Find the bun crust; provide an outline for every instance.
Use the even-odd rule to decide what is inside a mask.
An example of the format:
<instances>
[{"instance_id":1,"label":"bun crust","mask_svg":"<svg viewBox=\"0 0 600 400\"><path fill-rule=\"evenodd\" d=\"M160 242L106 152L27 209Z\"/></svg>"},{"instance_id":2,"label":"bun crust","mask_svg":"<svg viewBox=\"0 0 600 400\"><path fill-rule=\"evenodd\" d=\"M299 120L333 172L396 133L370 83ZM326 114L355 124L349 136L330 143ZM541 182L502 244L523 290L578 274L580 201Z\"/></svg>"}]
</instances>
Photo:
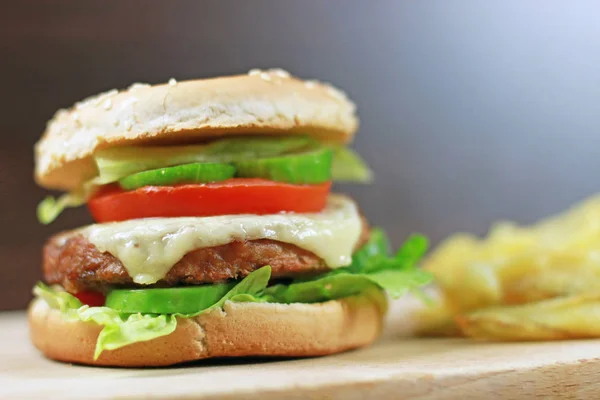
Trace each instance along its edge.
<instances>
[{"instance_id":1,"label":"bun crust","mask_svg":"<svg viewBox=\"0 0 600 400\"><path fill-rule=\"evenodd\" d=\"M112 351L104 351L95 362L93 358L96 339L102 327L93 323L63 320L58 310L52 309L40 298L31 303L28 313L31 339L34 345L49 358L67 362L95 365L129 367L164 366L215 357L263 356L298 357L327 355L370 344L378 337L382 329L384 310L378 302L365 294L338 300L315 304L225 303L224 307L191 319L179 319L176 330L170 335L157 338L150 341L137 343Z\"/></svg>"},{"instance_id":2,"label":"bun crust","mask_svg":"<svg viewBox=\"0 0 600 400\"><path fill-rule=\"evenodd\" d=\"M40 185L49 188L71 190L97 174L91 156L98 150L110 147L168 143L197 142L210 137L255 134L308 134L327 141L343 143L350 141L358 126L354 105L343 92L329 85L293 78L283 70L253 71L245 75L179 82L172 80L168 84L154 85L135 84L123 91L114 90L87 99L66 110L59 110L48 124L45 133L35 147L36 155L35 178Z\"/></svg>"}]
</instances>

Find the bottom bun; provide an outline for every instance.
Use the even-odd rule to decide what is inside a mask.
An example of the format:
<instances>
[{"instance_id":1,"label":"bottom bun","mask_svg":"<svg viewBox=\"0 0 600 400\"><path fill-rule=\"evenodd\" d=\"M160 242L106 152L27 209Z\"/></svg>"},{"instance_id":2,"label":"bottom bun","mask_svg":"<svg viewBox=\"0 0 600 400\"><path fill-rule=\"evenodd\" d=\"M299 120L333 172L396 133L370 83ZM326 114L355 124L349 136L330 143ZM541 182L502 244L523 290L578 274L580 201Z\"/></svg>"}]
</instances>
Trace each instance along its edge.
<instances>
[{"instance_id":1,"label":"bottom bun","mask_svg":"<svg viewBox=\"0 0 600 400\"><path fill-rule=\"evenodd\" d=\"M68 321L62 318L60 311L50 308L42 299L36 299L31 303L28 313L31 339L34 345L49 358L67 362L95 365L130 367L153 366L164 366L215 357L233 357L256 356L297 357L326 355L368 345L378 337L382 329L384 312L380 298L376 300L371 293L323 303L307 304L240 303L226 302L223 309L217 309L193 318L179 318L176 330L172 334L144 342L140 342L110 351L104 351L96 361L93 357L97 338L102 327L92 322Z\"/></svg>"}]
</instances>

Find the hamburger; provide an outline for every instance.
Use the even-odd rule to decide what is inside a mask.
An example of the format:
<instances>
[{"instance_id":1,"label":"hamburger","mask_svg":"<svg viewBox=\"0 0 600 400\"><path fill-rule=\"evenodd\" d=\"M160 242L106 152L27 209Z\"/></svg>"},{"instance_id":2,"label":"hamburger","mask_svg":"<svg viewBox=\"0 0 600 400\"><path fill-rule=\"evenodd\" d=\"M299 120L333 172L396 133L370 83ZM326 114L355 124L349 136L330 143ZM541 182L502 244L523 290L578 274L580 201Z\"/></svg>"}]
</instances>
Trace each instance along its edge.
<instances>
[{"instance_id":1,"label":"hamburger","mask_svg":"<svg viewBox=\"0 0 600 400\"><path fill-rule=\"evenodd\" d=\"M49 224L67 207L87 206L95 223L51 236L43 248L43 281L35 285L28 315L32 343L47 357L65 362L111 366L163 366L214 357L276 356L295 357L327 355L371 344L380 334L389 296L398 297L427 283L430 277L416 266L427 247L427 238L413 234L397 252L391 252L383 230L370 226L352 198L331 192L332 181L369 183L372 174L364 162L348 147L358 126L355 107L343 92L325 83L298 80L279 68L234 76L152 85L135 84L123 91L113 90L84 100L55 114L35 148L35 180L42 187L66 192L57 199L48 196L38 207L38 219Z\"/></svg>"}]
</instances>

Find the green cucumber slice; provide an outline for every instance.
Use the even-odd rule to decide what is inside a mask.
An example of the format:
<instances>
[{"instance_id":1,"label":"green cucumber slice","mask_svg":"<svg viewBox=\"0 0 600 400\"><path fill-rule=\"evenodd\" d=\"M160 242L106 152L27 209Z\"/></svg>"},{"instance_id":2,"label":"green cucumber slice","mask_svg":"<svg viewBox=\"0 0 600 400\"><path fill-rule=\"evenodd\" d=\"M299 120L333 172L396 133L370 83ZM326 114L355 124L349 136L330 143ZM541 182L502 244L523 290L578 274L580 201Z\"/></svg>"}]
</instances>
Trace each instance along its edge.
<instances>
[{"instance_id":1,"label":"green cucumber slice","mask_svg":"<svg viewBox=\"0 0 600 400\"><path fill-rule=\"evenodd\" d=\"M310 149L316 146L316 141L306 136L275 136L271 137L238 137L216 140L207 144L171 146L157 146L117 147L100 150L93 156L98 170L98 175L95 179L97 184L106 184L115 182L124 177L135 173L153 169L193 163L230 163L234 161L248 158L273 157Z\"/></svg>"},{"instance_id":2,"label":"green cucumber slice","mask_svg":"<svg viewBox=\"0 0 600 400\"><path fill-rule=\"evenodd\" d=\"M218 302L224 296L235 286L236 282L219 284L173 288L140 289L126 290L115 290L110 292L106 299L105 306L109 307L123 313L162 314L172 314L176 313L185 314L190 314L207 308Z\"/></svg>"},{"instance_id":3,"label":"green cucumber slice","mask_svg":"<svg viewBox=\"0 0 600 400\"><path fill-rule=\"evenodd\" d=\"M249 177L262 178L270 180L295 184L316 184L325 182L331 180L331 169L333 153L331 149L326 148L322 148L312 151L275 157L244 160L238 161L234 163L236 170L236 175L240 177Z\"/></svg>"},{"instance_id":4,"label":"green cucumber slice","mask_svg":"<svg viewBox=\"0 0 600 400\"><path fill-rule=\"evenodd\" d=\"M119 180L120 186L126 190L133 190L145 186L153 185L156 186L165 186L183 183L204 183L221 181L232 178L235 174L235 169L232 165L219 163L193 163L145 171L133 174L125 177Z\"/></svg>"}]
</instances>

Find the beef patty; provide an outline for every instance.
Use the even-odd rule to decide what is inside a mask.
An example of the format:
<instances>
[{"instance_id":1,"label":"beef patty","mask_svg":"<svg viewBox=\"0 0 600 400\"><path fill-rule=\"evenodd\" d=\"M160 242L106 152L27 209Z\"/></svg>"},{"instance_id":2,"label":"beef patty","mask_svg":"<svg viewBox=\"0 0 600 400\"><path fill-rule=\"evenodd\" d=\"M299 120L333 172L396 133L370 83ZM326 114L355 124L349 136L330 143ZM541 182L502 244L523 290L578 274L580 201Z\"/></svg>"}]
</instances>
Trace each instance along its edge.
<instances>
[{"instance_id":1,"label":"beef patty","mask_svg":"<svg viewBox=\"0 0 600 400\"><path fill-rule=\"evenodd\" d=\"M291 244L267 239L248 241L237 241L223 245L195 250L188 253L170 269L166 277L152 287L165 287L178 285L212 283L242 278L259 268L269 264L272 268L272 277L276 279L312 275L322 273L329 270L324 261L313 253ZM48 239L43 252L43 270L45 281L50 284L60 284L68 291L74 293L88 290L105 291L113 287L149 287L134 283L119 259L107 252L100 252L91 242L81 235L74 235L65 239L64 234L58 234ZM368 226L363 219L363 227L357 248L366 242L370 236Z\"/></svg>"}]
</instances>

